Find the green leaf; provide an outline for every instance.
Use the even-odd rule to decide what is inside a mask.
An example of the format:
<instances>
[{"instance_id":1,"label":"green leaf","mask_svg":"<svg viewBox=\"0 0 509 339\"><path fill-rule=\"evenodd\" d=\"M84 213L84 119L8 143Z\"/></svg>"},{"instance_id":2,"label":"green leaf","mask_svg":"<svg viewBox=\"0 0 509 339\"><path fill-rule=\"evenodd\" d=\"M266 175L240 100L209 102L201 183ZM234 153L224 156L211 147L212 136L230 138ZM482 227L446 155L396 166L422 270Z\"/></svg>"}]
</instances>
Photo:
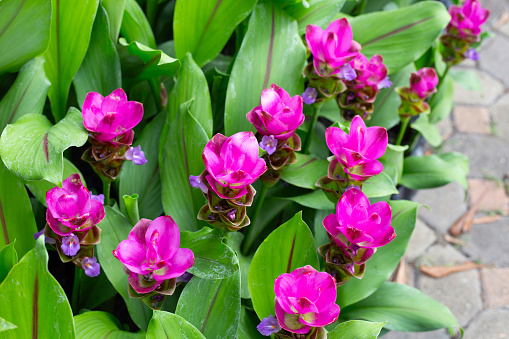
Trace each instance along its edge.
<instances>
[{"instance_id":1,"label":"green leaf","mask_svg":"<svg viewBox=\"0 0 509 339\"><path fill-rule=\"evenodd\" d=\"M446 118L451 114L453 106L454 88L454 82L451 76L446 76L443 81L438 92L436 94L432 102L431 111L429 115L429 119L431 123L435 124L442 120Z\"/></svg>"},{"instance_id":2,"label":"green leaf","mask_svg":"<svg viewBox=\"0 0 509 339\"><path fill-rule=\"evenodd\" d=\"M302 212L299 212L291 219L272 232L259 247L254 256L251 265L249 273L249 288L254 308L257 314L260 319L267 317L275 312L275 303L274 282L277 277L284 273L289 273L298 268L309 264L315 268L319 268L317 253L313 236L307 225L302 219Z\"/></svg>"},{"instance_id":3,"label":"green leaf","mask_svg":"<svg viewBox=\"0 0 509 339\"><path fill-rule=\"evenodd\" d=\"M50 84L45 75L44 68L44 64L45 60L41 57L37 57L26 64L22 67L16 80L2 99L0 103L0 131L2 131L6 125L17 121L18 118L29 113L42 113Z\"/></svg>"},{"instance_id":4,"label":"green leaf","mask_svg":"<svg viewBox=\"0 0 509 339\"><path fill-rule=\"evenodd\" d=\"M318 179L327 174L329 161L319 159L313 156L297 153L297 162L291 165L287 168L284 171L281 178L285 181L293 185L304 188L312 189L316 189L315 183Z\"/></svg>"},{"instance_id":5,"label":"green leaf","mask_svg":"<svg viewBox=\"0 0 509 339\"><path fill-rule=\"evenodd\" d=\"M0 303L9 307L0 307L0 317L16 325L17 329L11 330L7 334L17 338L52 338L57 332L59 338L75 338L73 321L71 308L64 292L56 280L49 272L47 267L48 257L44 242L44 236L41 236L37 242L35 248L28 252L17 265L15 265L0 286Z\"/></svg>"},{"instance_id":6,"label":"green leaf","mask_svg":"<svg viewBox=\"0 0 509 339\"><path fill-rule=\"evenodd\" d=\"M334 204L330 201L321 189L319 189L310 193L303 195L292 197L284 198L293 201L303 206L319 210L329 210L335 208Z\"/></svg>"},{"instance_id":7,"label":"green leaf","mask_svg":"<svg viewBox=\"0 0 509 339\"><path fill-rule=\"evenodd\" d=\"M11 323L0 317L0 332L1 332L17 328L17 326Z\"/></svg>"},{"instance_id":8,"label":"green leaf","mask_svg":"<svg viewBox=\"0 0 509 339\"><path fill-rule=\"evenodd\" d=\"M385 171L384 171L379 174L369 179L363 183L362 190L365 195L369 198L373 198L386 196L399 193L393 180Z\"/></svg>"},{"instance_id":9,"label":"green leaf","mask_svg":"<svg viewBox=\"0 0 509 339\"><path fill-rule=\"evenodd\" d=\"M450 327L459 327L458 322L447 307L416 289L412 287L401 284L390 282L385 282L377 291L367 298L355 304L349 306L341 310L341 317L349 319L364 319L372 321L387 321L385 328L390 330L406 332L429 331Z\"/></svg>"},{"instance_id":10,"label":"green leaf","mask_svg":"<svg viewBox=\"0 0 509 339\"><path fill-rule=\"evenodd\" d=\"M178 315L162 311L154 311L152 319L150 322L146 338L149 339L169 338L176 339L195 339L206 338L194 326Z\"/></svg>"},{"instance_id":11,"label":"green leaf","mask_svg":"<svg viewBox=\"0 0 509 339\"><path fill-rule=\"evenodd\" d=\"M52 113L57 122L65 116L70 85L74 77L78 71L87 51L91 36L91 32L98 6L99 0L86 0L64 1L53 0L53 4L51 26L51 33L48 48L44 54L46 75L51 83L48 95L50 100Z\"/></svg>"},{"instance_id":12,"label":"green leaf","mask_svg":"<svg viewBox=\"0 0 509 339\"><path fill-rule=\"evenodd\" d=\"M194 231L200 228L196 217L199 210L206 201L201 191L192 187L189 182L189 175L198 175L204 170L204 166L201 155L208 140L207 134L201 125L189 112L190 103L189 101L180 105L180 112L176 119L164 128L159 149L159 162L161 169L162 193L162 200L165 213L172 216L182 230Z\"/></svg>"},{"instance_id":13,"label":"green leaf","mask_svg":"<svg viewBox=\"0 0 509 339\"><path fill-rule=\"evenodd\" d=\"M125 8L120 29L121 35L129 42L134 42L136 41L153 49L157 48L156 47L155 39L149 22L140 6L136 0L127 0L125 3Z\"/></svg>"},{"instance_id":14,"label":"green leaf","mask_svg":"<svg viewBox=\"0 0 509 339\"><path fill-rule=\"evenodd\" d=\"M403 173L404 152L409 146L396 146L389 144L387 149L385 153L380 160L383 165L384 171L391 179L393 183L398 184Z\"/></svg>"},{"instance_id":15,"label":"green leaf","mask_svg":"<svg viewBox=\"0 0 509 339\"><path fill-rule=\"evenodd\" d=\"M6 167L24 180L46 180L57 185L62 181L63 169L63 151L72 146L81 147L87 140L88 134L83 125L82 114L78 109L71 107L66 117L53 126L45 116L40 114L28 114L23 116L14 124L7 125L2 134L0 141L0 154Z\"/></svg>"},{"instance_id":16,"label":"green leaf","mask_svg":"<svg viewBox=\"0 0 509 339\"><path fill-rule=\"evenodd\" d=\"M219 280L202 279L197 277L193 277L183 290L178 303L176 313L200 330L206 338L211 339L234 338L237 331L241 308L240 291L240 273L238 270L237 273L227 278Z\"/></svg>"},{"instance_id":17,"label":"green leaf","mask_svg":"<svg viewBox=\"0 0 509 339\"><path fill-rule=\"evenodd\" d=\"M331 21L334 16L338 13L347 0L310 0L307 8L303 6L302 1L282 7L284 11L297 21L298 24L299 34L305 34L307 25L311 24L319 26L327 26Z\"/></svg>"},{"instance_id":18,"label":"green leaf","mask_svg":"<svg viewBox=\"0 0 509 339\"><path fill-rule=\"evenodd\" d=\"M78 309L93 309L100 305L104 302L108 300L117 294L117 292L110 282L105 274L101 274L96 277L89 277L84 274L80 274L80 283L78 301Z\"/></svg>"},{"instance_id":19,"label":"green leaf","mask_svg":"<svg viewBox=\"0 0 509 339\"><path fill-rule=\"evenodd\" d=\"M413 156L405 158L404 165L403 175L400 181L400 184L412 189L422 189L439 187L454 181L459 182L466 190L468 187L466 176L468 174L469 158L460 153L452 152L437 155L421 156Z\"/></svg>"},{"instance_id":20,"label":"green leaf","mask_svg":"<svg viewBox=\"0 0 509 339\"><path fill-rule=\"evenodd\" d=\"M23 65L31 59L42 53L47 48L49 37L49 31L51 20L51 0L11 0L0 2L0 49L2 52L0 55L0 74L6 72L16 72Z\"/></svg>"},{"instance_id":21,"label":"green leaf","mask_svg":"<svg viewBox=\"0 0 509 339\"><path fill-rule=\"evenodd\" d=\"M134 194L132 195L124 195L122 200L124 201L125 207L125 214L133 226L140 221L138 205L137 201L138 199L138 194Z\"/></svg>"},{"instance_id":22,"label":"green leaf","mask_svg":"<svg viewBox=\"0 0 509 339\"><path fill-rule=\"evenodd\" d=\"M413 129L421 133L421 134L432 147L438 147L442 142L442 138L438 129L434 124L430 122L430 116L426 114L420 114L419 118L415 122L410 125ZM451 101L452 103L452 98Z\"/></svg>"},{"instance_id":23,"label":"green leaf","mask_svg":"<svg viewBox=\"0 0 509 339\"><path fill-rule=\"evenodd\" d=\"M126 0L102 0L101 3L107 13L109 18L109 22L110 38L112 42L116 45L118 41L120 29L125 10Z\"/></svg>"},{"instance_id":24,"label":"green leaf","mask_svg":"<svg viewBox=\"0 0 509 339\"><path fill-rule=\"evenodd\" d=\"M249 21L249 28L244 38L233 67L228 87L225 106L225 131L227 136L242 131L254 130L253 126L247 121L246 114L253 108L259 104L262 90L270 87L273 82L283 88L292 96L303 92L303 79L302 72L306 62L306 52L298 32L297 23L270 1L262 1L254 8Z\"/></svg>"},{"instance_id":25,"label":"green leaf","mask_svg":"<svg viewBox=\"0 0 509 339\"><path fill-rule=\"evenodd\" d=\"M369 322L357 320L350 321L344 322L336 326L333 331L328 334L328 338L331 339L356 338L354 339L373 339L377 338L382 328L386 322Z\"/></svg>"},{"instance_id":26,"label":"green leaf","mask_svg":"<svg viewBox=\"0 0 509 339\"><path fill-rule=\"evenodd\" d=\"M181 232L181 237L180 248L188 248L193 251L195 259L195 264L188 271L198 277L206 279L222 279L230 276L239 270L239 265L237 257L231 248L223 243L224 235L218 230L213 230L207 227L205 227L196 232L189 232L187 231Z\"/></svg>"},{"instance_id":27,"label":"green leaf","mask_svg":"<svg viewBox=\"0 0 509 339\"><path fill-rule=\"evenodd\" d=\"M141 145L143 151L148 162L142 166L136 165L131 162L125 162L119 177L120 182L119 189L119 196L138 194L138 205L140 217L153 220L163 213L163 209L161 199L161 185L160 170L158 158L159 144L164 118L164 114L159 114L144 128L141 134L134 144ZM122 198L120 202L121 211L125 209L125 203Z\"/></svg>"},{"instance_id":28,"label":"green leaf","mask_svg":"<svg viewBox=\"0 0 509 339\"><path fill-rule=\"evenodd\" d=\"M444 5L433 1L424 1L414 5L387 12L378 12L362 15L349 20L353 30L355 40L362 45L362 53L369 58L375 54L381 54L390 73L393 73L419 58L430 46L450 21L450 17Z\"/></svg>"},{"instance_id":29,"label":"green leaf","mask_svg":"<svg viewBox=\"0 0 509 339\"><path fill-rule=\"evenodd\" d=\"M146 336L142 333L131 333L122 330L120 322L115 317L109 313L100 311L91 311L75 316L74 319L76 330L76 338L80 339L97 338L120 339L124 338L133 339L137 338L142 339Z\"/></svg>"},{"instance_id":30,"label":"green leaf","mask_svg":"<svg viewBox=\"0 0 509 339\"><path fill-rule=\"evenodd\" d=\"M417 211L419 204L414 202L402 200L388 202L392 210L392 220L391 224L397 235L390 243L378 249L371 259L366 264L366 270L362 279L357 279L353 278L344 285L339 288L336 302L342 309L347 306L362 300L375 292L391 275L405 253L410 238L414 229L417 217Z\"/></svg>"},{"instance_id":31,"label":"green leaf","mask_svg":"<svg viewBox=\"0 0 509 339\"><path fill-rule=\"evenodd\" d=\"M142 329L146 329L149 323L152 311L139 299L130 298L128 292L128 276L125 274L122 263L112 255L112 251L116 249L119 243L127 238L132 228L131 224L122 214L110 207L105 207L105 217L102 222L98 225L102 230L101 237L101 241L97 246L98 256L102 269L113 286L123 298L126 304L130 315L135 324Z\"/></svg>"},{"instance_id":32,"label":"green leaf","mask_svg":"<svg viewBox=\"0 0 509 339\"><path fill-rule=\"evenodd\" d=\"M456 83L466 90L474 91L483 92L482 86L478 77L477 74L472 71L466 70L458 70L452 69L449 74L454 81Z\"/></svg>"},{"instance_id":33,"label":"green leaf","mask_svg":"<svg viewBox=\"0 0 509 339\"><path fill-rule=\"evenodd\" d=\"M0 158L0 248L13 243L16 251L19 256L23 256L34 247L35 243L33 234L37 232L37 228L29 197L22 181L10 172L4 165Z\"/></svg>"},{"instance_id":34,"label":"green leaf","mask_svg":"<svg viewBox=\"0 0 509 339\"><path fill-rule=\"evenodd\" d=\"M241 277L241 285L240 290L241 298L246 299L250 299L251 297L249 291L248 282L248 278L249 270L252 259L253 256L244 256L241 251L242 242L244 238L244 234L239 232L231 232L228 237L228 246L235 252L238 259L240 269Z\"/></svg>"},{"instance_id":35,"label":"green leaf","mask_svg":"<svg viewBox=\"0 0 509 339\"><path fill-rule=\"evenodd\" d=\"M239 325L236 336L237 339L265 339L256 328L259 323L258 319L254 313L248 311L245 306L242 306ZM254 314L251 318L250 314Z\"/></svg>"},{"instance_id":36,"label":"green leaf","mask_svg":"<svg viewBox=\"0 0 509 339\"><path fill-rule=\"evenodd\" d=\"M175 6L175 11L173 24L174 30L175 49L178 59L184 59L187 52L191 52L200 67L212 60L219 54L226 44L235 28L239 24L249 15L257 0L246 0L242 1L234 0L189 0L187 1L178 1Z\"/></svg>"},{"instance_id":37,"label":"green leaf","mask_svg":"<svg viewBox=\"0 0 509 339\"><path fill-rule=\"evenodd\" d=\"M88 92L97 92L104 96L108 95L116 89L122 87L122 80L119 57L116 48L110 38L109 21L107 13L101 4L98 9L92 30L91 40L86 54L80 68L77 73L74 79L74 85L79 103L82 106Z\"/></svg>"},{"instance_id":38,"label":"green leaf","mask_svg":"<svg viewBox=\"0 0 509 339\"><path fill-rule=\"evenodd\" d=\"M14 242L7 245L0 249L0 284L5 278L8 274L12 267L18 263L18 257L14 246L16 242Z\"/></svg>"}]
</instances>

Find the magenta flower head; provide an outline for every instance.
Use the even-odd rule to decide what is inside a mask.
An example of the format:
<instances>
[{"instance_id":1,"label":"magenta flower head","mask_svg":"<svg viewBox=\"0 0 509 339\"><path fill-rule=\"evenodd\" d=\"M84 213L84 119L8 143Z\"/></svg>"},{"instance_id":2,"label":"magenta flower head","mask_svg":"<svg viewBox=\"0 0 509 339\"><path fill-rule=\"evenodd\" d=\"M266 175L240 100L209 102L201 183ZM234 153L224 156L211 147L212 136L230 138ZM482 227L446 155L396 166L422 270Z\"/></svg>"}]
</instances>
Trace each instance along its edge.
<instances>
[{"instance_id":1,"label":"magenta flower head","mask_svg":"<svg viewBox=\"0 0 509 339\"><path fill-rule=\"evenodd\" d=\"M349 134L345 133L341 128L335 127L330 127L326 129L325 137L327 145L336 158L331 162L330 166L335 167L338 161L342 166L345 172L354 180L365 180L369 177L379 174L383 170L383 166L377 159L381 157L385 152L388 144L388 137L387 130L382 127L375 126L367 128L363 120L360 116L355 116L352 121L350 128Z\"/></svg>"},{"instance_id":2,"label":"magenta flower head","mask_svg":"<svg viewBox=\"0 0 509 339\"><path fill-rule=\"evenodd\" d=\"M248 193L246 187L256 181L267 169L265 162L262 158L259 158L259 147L257 139L252 132L240 132L228 137L221 134L216 134L206 145L202 155L208 175L206 175L206 179L216 194L225 199L238 198ZM219 191L220 186L240 191L233 197L226 196Z\"/></svg>"},{"instance_id":3,"label":"magenta flower head","mask_svg":"<svg viewBox=\"0 0 509 339\"><path fill-rule=\"evenodd\" d=\"M137 293L148 293L153 291L166 280L176 278L184 274L187 270L193 266L195 261L193 252L189 249L185 248L179 248L180 244L180 235L178 226L172 218L168 216L160 216L153 221L146 219L141 219L132 229L127 239L120 242L116 250L113 251L113 255L122 262L128 271L129 277L129 283Z\"/></svg>"},{"instance_id":4,"label":"magenta flower head","mask_svg":"<svg viewBox=\"0 0 509 339\"><path fill-rule=\"evenodd\" d=\"M448 31L453 27L458 30L458 31L461 36L470 35L477 35L481 33L480 26L485 23L489 16L490 11L482 8L480 2L476 0L466 0L463 4L463 6L458 6L454 5L449 8L449 12L451 16L451 20L448 27Z\"/></svg>"},{"instance_id":5,"label":"magenta flower head","mask_svg":"<svg viewBox=\"0 0 509 339\"><path fill-rule=\"evenodd\" d=\"M46 192L46 202L48 207L46 215L47 222L53 231L60 236L69 236L75 231L84 231L88 230L101 221L105 215L103 204L97 200L91 199L88 189L83 186L79 174L75 173L70 176L62 182L62 188L56 187Z\"/></svg>"},{"instance_id":6,"label":"magenta flower head","mask_svg":"<svg viewBox=\"0 0 509 339\"><path fill-rule=\"evenodd\" d=\"M425 67L419 70L415 73L411 73L410 80L410 91L416 94L420 99L424 99L428 97L432 94L436 92L436 88L438 84L439 80L438 76L434 68Z\"/></svg>"},{"instance_id":7,"label":"magenta flower head","mask_svg":"<svg viewBox=\"0 0 509 339\"><path fill-rule=\"evenodd\" d=\"M334 239L335 243L341 248L357 249L360 248L375 249L385 245L392 241L396 235L394 230L391 225L392 212L388 203L383 201L371 205L365 194L357 188L350 188L342 196L337 205L336 214L330 214L323 220L323 224L326 229Z\"/></svg>"},{"instance_id":8,"label":"magenta flower head","mask_svg":"<svg viewBox=\"0 0 509 339\"><path fill-rule=\"evenodd\" d=\"M143 104L133 101L128 101L124 89L120 88L105 97L96 92L89 92L86 97L84 102L82 111L85 128L92 133L92 135L98 142L113 142L125 136L125 140L130 140L132 143L132 129L141 121L143 114Z\"/></svg>"},{"instance_id":9,"label":"magenta flower head","mask_svg":"<svg viewBox=\"0 0 509 339\"><path fill-rule=\"evenodd\" d=\"M305 334L309 332L312 327L324 327L336 321L340 312L340 308L335 302L337 294L336 285L336 281L332 276L325 272L319 272L312 267L308 265L297 269L290 273L285 273L279 276L275 281L274 289L276 296L276 304L275 306L276 316L281 327L293 333Z\"/></svg>"},{"instance_id":10,"label":"magenta flower head","mask_svg":"<svg viewBox=\"0 0 509 339\"><path fill-rule=\"evenodd\" d=\"M363 54L359 53L355 59L350 62L351 67L355 70L357 76L352 84L354 88L360 89L366 86L375 87L375 90L382 88L386 82L382 82L388 77L388 71L387 67L383 63L383 58L379 54L375 55L369 60Z\"/></svg>"},{"instance_id":11,"label":"magenta flower head","mask_svg":"<svg viewBox=\"0 0 509 339\"><path fill-rule=\"evenodd\" d=\"M283 141L288 139L291 135L303 122L305 118L303 111L303 101L302 97L298 95L291 97L285 90L274 84L268 89L263 89L261 97L261 105L254 108L246 115L248 121L254 125L260 135L272 135L277 139Z\"/></svg>"},{"instance_id":12,"label":"magenta flower head","mask_svg":"<svg viewBox=\"0 0 509 339\"><path fill-rule=\"evenodd\" d=\"M315 70L318 75L325 77L339 73L342 67L357 56L361 49L361 45L353 40L353 33L350 25L347 19L343 18L334 21L329 25L325 31L317 25L308 25L306 29L306 40L313 56L313 61Z\"/></svg>"}]
</instances>

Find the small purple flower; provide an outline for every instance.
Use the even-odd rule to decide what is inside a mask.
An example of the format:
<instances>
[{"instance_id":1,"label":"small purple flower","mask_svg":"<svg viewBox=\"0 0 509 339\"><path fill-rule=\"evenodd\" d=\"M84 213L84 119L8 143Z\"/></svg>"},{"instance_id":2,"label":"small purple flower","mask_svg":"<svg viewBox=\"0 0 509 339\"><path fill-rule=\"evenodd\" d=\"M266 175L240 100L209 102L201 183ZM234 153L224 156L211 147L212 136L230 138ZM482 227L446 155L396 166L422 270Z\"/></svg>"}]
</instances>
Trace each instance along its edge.
<instances>
[{"instance_id":1,"label":"small purple flower","mask_svg":"<svg viewBox=\"0 0 509 339\"><path fill-rule=\"evenodd\" d=\"M390 81L389 76L387 76L378 84L378 88L380 89L385 88L390 88L392 85L392 81Z\"/></svg>"},{"instance_id":2,"label":"small purple flower","mask_svg":"<svg viewBox=\"0 0 509 339\"><path fill-rule=\"evenodd\" d=\"M357 78L357 74L356 72L349 63L348 63L341 67L341 68L338 74L339 78L349 81L355 80Z\"/></svg>"},{"instance_id":3,"label":"small purple flower","mask_svg":"<svg viewBox=\"0 0 509 339\"><path fill-rule=\"evenodd\" d=\"M85 271L85 274L90 277L94 277L99 275L100 273L100 265L101 264L97 263L97 259L96 257L88 258L90 257L85 257L82 261L82 266Z\"/></svg>"},{"instance_id":4,"label":"small purple flower","mask_svg":"<svg viewBox=\"0 0 509 339\"><path fill-rule=\"evenodd\" d=\"M47 237L45 237L45 243L52 244L56 244L56 241L54 239ZM34 234L34 239L37 240L40 236L44 234L44 229Z\"/></svg>"},{"instance_id":5,"label":"small purple flower","mask_svg":"<svg viewBox=\"0 0 509 339\"><path fill-rule=\"evenodd\" d=\"M190 184L193 188L200 188L204 194L206 194L208 193L208 189L205 184L201 181L199 176L195 176L191 175L189 178Z\"/></svg>"},{"instance_id":6,"label":"small purple flower","mask_svg":"<svg viewBox=\"0 0 509 339\"><path fill-rule=\"evenodd\" d=\"M91 193L93 192L89 192L90 194L90 199L92 200L96 200L100 202L104 205L104 196L103 194L95 195Z\"/></svg>"},{"instance_id":7,"label":"small purple flower","mask_svg":"<svg viewBox=\"0 0 509 339\"><path fill-rule=\"evenodd\" d=\"M265 336L269 336L280 331L281 327L278 322L276 318L271 314L268 318L263 318L259 325L257 325L257 329L261 334Z\"/></svg>"},{"instance_id":8,"label":"small purple flower","mask_svg":"<svg viewBox=\"0 0 509 339\"><path fill-rule=\"evenodd\" d=\"M176 281L177 283L181 282L185 282L185 283L189 282L194 275L188 272L185 272L184 274L176 278L177 279Z\"/></svg>"},{"instance_id":9,"label":"small purple flower","mask_svg":"<svg viewBox=\"0 0 509 339\"><path fill-rule=\"evenodd\" d=\"M131 161L136 165L142 165L148 162L145 157L140 145L139 146L133 147L130 148L126 151L125 156L126 159Z\"/></svg>"},{"instance_id":10,"label":"small purple flower","mask_svg":"<svg viewBox=\"0 0 509 339\"><path fill-rule=\"evenodd\" d=\"M317 92L315 88L309 87L307 87L305 91L304 91L302 95L303 101L305 104L310 105L314 104L315 101L317 96Z\"/></svg>"},{"instance_id":11,"label":"small purple flower","mask_svg":"<svg viewBox=\"0 0 509 339\"><path fill-rule=\"evenodd\" d=\"M479 54L475 48L471 48L465 52L465 57L474 61L477 61L479 58Z\"/></svg>"},{"instance_id":12,"label":"small purple flower","mask_svg":"<svg viewBox=\"0 0 509 339\"><path fill-rule=\"evenodd\" d=\"M264 135L262 138L262 140L259 144L260 148L261 148L267 152L270 155L274 153L276 149L278 141L277 141L273 135L267 136L268 135Z\"/></svg>"},{"instance_id":13,"label":"small purple flower","mask_svg":"<svg viewBox=\"0 0 509 339\"><path fill-rule=\"evenodd\" d=\"M78 237L76 235L72 234L71 235L63 237L62 239L62 243L61 248L64 254L67 256L73 257L80 250L80 246Z\"/></svg>"}]
</instances>

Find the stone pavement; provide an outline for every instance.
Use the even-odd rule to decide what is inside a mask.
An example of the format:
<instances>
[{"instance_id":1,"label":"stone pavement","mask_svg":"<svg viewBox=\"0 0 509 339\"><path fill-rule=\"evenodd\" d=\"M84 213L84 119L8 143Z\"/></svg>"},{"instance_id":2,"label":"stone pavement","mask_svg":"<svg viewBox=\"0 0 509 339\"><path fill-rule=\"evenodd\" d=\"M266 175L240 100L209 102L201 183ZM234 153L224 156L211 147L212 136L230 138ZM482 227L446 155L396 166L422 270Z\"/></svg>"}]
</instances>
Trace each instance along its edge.
<instances>
[{"instance_id":1,"label":"stone pavement","mask_svg":"<svg viewBox=\"0 0 509 339\"><path fill-rule=\"evenodd\" d=\"M465 331L464 339L486 339L509 338L509 199L507 192L509 184L509 0L480 0L483 6L492 10L488 25L494 37L482 44L479 62L467 61L453 69L475 71L483 88L483 93L467 90L456 84L454 100L455 108L449 119L441 122L439 128L445 142L437 151L447 152L454 151L466 154L470 158L469 193L466 199L463 187L455 182L441 188L419 191L413 200L428 206L431 210L421 207L418 222L405 257L406 274L402 278L406 284L413 286L448 306ZM420 272L420 266L455 266L466 262L474 262L480 264L479 268L451 274L441 278L433 278ZM451 237L448 233L449 227L481 198L483 198L470 230L457 237ZM445 329L431 332L411 333L390 332L383 339L446 339L450 337Z\"/></svg>"}]
</instances>

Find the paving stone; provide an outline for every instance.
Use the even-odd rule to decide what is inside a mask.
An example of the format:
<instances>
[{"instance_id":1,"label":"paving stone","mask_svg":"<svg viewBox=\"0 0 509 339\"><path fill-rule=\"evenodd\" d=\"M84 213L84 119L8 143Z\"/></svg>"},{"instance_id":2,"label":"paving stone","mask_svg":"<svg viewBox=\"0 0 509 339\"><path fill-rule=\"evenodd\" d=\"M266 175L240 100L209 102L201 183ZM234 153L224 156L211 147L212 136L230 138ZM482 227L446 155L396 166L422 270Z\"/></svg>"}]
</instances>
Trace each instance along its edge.
<instances>
[{"instance_id":1,"label":"paving stone","mask_svg":"<svg viewBox=\"0 0 509 339\"><path fill-rule=\"evenodd\" d=\"M492 310L487 310L474 320L465 332L464 339L488 339L509 338L509 311L499 310L496 311Z\"/></svg>"},{"instance_id":2,"label":"paving stone","mask_svg":"<svg viewBox=\"0 0 509 339\"><path fill-rule=\"evenodd\" d=\"M470 134L457 133L443 143L443 151L446 152L456 151L464 154L470 158L470 168L469 177L483 179L487 174L499 178L503 178L508 171L509 153L509 148L506 141L492 135Z\"/></svg>"},{"instance_id":3,"label":"paving stone","mask_svg":"<svg viewBox=\"0 0 509 339\"><path fill-rule=\"evenodd\" d=\"M509 22L507 23L506 23L500 27L497 29L504 34L509 37Z\"/></svg>"},{"instance_id":4,"label":"paving stone","mask_svg":"<svg viewBox=\"0 0 509 339\"><path fill-rule=\"evenodd\" d=\"M465 106L457 105L453 111L453 115L456 127L459 132L470 133L474 133L489 134L491 130L491 124L489 112L488 108L480 106Z\"/></svg>"},{"instance_id":5,"label":"paving stone","mask_svg":"<svg viewBox=\"0 0 509 339\"><path fill-rule=\"evenodd\" d=\"M487 71L498 79L502 80L505 85L509 87L509 65L507 62L507 52L509 49L509 38L502 35L498 35L490 41L486 43L486 45L479 60L481 68ZM490 87L488 87L482 87L486 89Z\"/></svg>"},{"instance_id":6,"label":"paving stone","mask_svg":"<svg viewBox=\"0 0 509 339\"><path fill-rule=\"evenodd\" d=\"M509 94L504 95L491 109L492 114L493 116L494 128L497 136L503 139L507 142L509 142Z\"/></svg>"},{"instance_id":7,"label":"paving stone","mask_svg":"<svg viewBox=\"0 0 509 339\"><path fill-rule=\"evenodd\" d=\"M458 265L470 260L467 257L450 245L448 244L436 244L430 248L427 252L425 256L423 256L419 262L420 265L433 266L447 266Z\"/></svg>"},{"instance_id":8,"label":"paving stone","mask_svg":"<svg viewBox=\"0 0 509 339\"><path fill-rule=\"evenodd\" d=\"M441 136L442 136L442 140L447 140L454 132L453 125L451 120L449 116L448 118L442 120L435 125L438 129Z\"/></svg>"},{"instance_id":9,"label":"paving stone","mask_svg":"<svg viewBox=\"0 0 509 339\"><path fill-rule=\"evenodd\" d=\"M486 224L472 225L471 231L460 238L468 244L462 248L462 251L474 260L480 260L481 263L486 264L494 264L499 267L509 266L509 217L503 217L494 223Z\"/></svg>"},{"instance_id":10,"label":"paving stone","mask_svg":"<svg viewBox=\"0 0 509 339\"><path fill-rule=\"evenodd\" d=\"M405 256L409 262L412 262L420 256L423 255L426 249L435 242L436 238L435 232L428 227L424 222L417 218L417 222L405 254Z\"/></svg>"},{"instance_id":11,"label":"paving stone","mask_svg":"<svg viewBox=\"0 0 509 339\"><path fill-rule=\"evenodd\" d=\"M470 206L474 205L478 201L482 198L482 202L479 209L482 211L500 211L507 215L509 208L509 198L506 194L504 187L495 181L490 180L470 179L468 180L469 186L469 196ZM488 193L485 193L486 189Z\"/></svg>"},{"instance_id":12,"label":"paving stone","mask_svg":"<svg viewBox=\"0 0 509 339\"><path fill-rule=\"evenodd\" d=\"M464 201L465 191L461 185L455 182L454 182L447 185L433 189L427 189L419 190L413 200L429 207L431 210L424 207L419 208L419 217L431 227L439 231L443 234L447 233L448 229L467 209L466 204Z\"/></svg>"},{"instance_id":13,"label":"paving stone","mask_svg":"<svg viewBox=\"0 0 509 339\"><path fill-rule=\"evenodd\" d=\"M490 10L490 15L487 21L486 26L491 26L497 23L501 17L505 12L509 12L509 4L508 0L481 0L482 7Z\"/></svg>"},{"instance_id":14,"label":"paving stone","mask_svg":"<svg viewBox=\"0 0 509 339\"><path fill-rule=\"evenodd\" d=\"M503 93L504 87L502 83L490 75L485 72L477 71L476 69L475 73L477 74L483 89L482 93L475 91L467 90L458 85L455 86L454 95L454 102L460 104L487 105L493 103L498 96Z\"/></svg>"},{"instance_id":15,"label":"paving stone","mask_svg":"<svg viewBox=\"0 0 509 339\"><path fill-rule=\"evenodd\" d=\"M400 332L392 331L385 335L382 339L448 339L451 337L447 334L447 330L443 329L442 330L423 332L415 332L411 333L407 332Z\"/></svg>"},{"instance_id":16,"label":"paving stone","mask_svg":"<svg viewBox=\"0 0 509 339\"><path fill-rule=\"evenodd\" d=\"M509 307L509 286L507 282L509 281L509 268L483 268L481 271L481 275L483 284L484 294L486 306L490 308L503 307Z\"/></svg>"}]
</instances>

